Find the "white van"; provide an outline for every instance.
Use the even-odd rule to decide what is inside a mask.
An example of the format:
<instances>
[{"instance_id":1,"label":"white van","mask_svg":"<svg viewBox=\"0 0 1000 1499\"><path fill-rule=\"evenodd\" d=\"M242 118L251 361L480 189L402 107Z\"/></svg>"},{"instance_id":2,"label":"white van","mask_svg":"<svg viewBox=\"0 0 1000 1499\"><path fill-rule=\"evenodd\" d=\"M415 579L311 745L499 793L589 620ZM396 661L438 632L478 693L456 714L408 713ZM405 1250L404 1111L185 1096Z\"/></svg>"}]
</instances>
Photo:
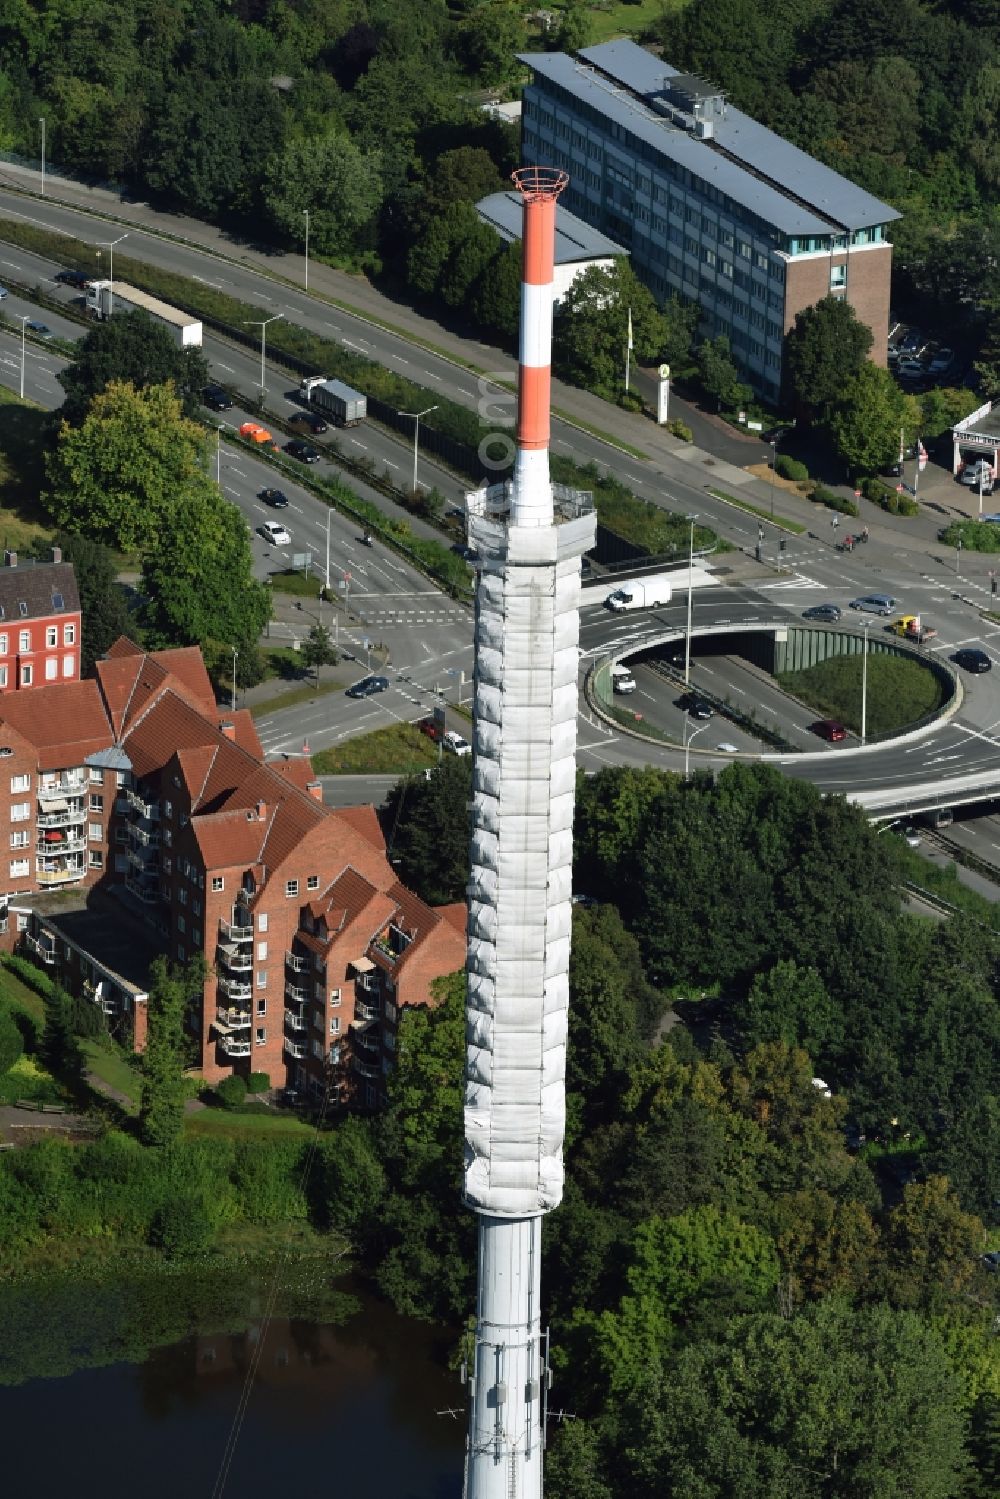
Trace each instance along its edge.
<instances>
[{"instance_id":1,"label":"white van","mask_svg":"<svg viewBox=\"0 0 1000 1499\"><path fill-rule=\"evenodd\" d=\"M613 692L621 694L628 694L637 691L637 684L629 667L621 663L616 663L611 669Z\"/></svg>"}]
</instances>

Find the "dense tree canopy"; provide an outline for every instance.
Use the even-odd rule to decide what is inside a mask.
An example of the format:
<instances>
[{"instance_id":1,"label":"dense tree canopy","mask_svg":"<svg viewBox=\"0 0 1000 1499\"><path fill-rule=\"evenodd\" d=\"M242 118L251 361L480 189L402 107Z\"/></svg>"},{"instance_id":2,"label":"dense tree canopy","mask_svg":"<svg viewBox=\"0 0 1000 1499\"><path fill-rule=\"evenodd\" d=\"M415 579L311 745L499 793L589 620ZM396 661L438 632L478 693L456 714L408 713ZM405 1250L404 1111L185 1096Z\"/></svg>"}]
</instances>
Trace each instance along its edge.
<instances>
[{"instance_id":1,"label":"dense tree canopy","mask_svg":"<svg viewBox=\"0 0 1000 1499\"><path fill-rule=\"evenodd\" d=\"M76 343L75 358L56 375L66 394L58 416L73 426L79 426L87 414L93 397L104 392L110 383L130 382L138 391L171 381L182 401L183 415L194 418L200 413L201 392L208 379L208 363L200 348L179 349L171 330L140 309L96 324Z\"/></svg>"}]
</instances>

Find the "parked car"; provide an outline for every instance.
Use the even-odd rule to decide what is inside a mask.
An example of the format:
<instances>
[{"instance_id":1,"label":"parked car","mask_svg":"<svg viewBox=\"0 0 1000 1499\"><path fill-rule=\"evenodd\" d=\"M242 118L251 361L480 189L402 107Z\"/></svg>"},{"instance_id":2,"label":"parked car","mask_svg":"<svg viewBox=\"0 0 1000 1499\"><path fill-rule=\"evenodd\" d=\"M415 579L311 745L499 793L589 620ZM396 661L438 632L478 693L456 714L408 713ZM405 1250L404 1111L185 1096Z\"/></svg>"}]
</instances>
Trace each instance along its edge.
<instances>
[{"instance_id":1,"label":"parked car","mask_svg":"<svg viewBox=\"0 0 1000 1499\"><path fill-rule=\"evenodd\" d=\"M909 357L899 357L896 367L896 373L901 378L913 378L917 379L925 377L928 372L928 368L920 359Z\"/></svg>"},{"instance_id":2,"label":"parked car","mask_svg":"<svg viewBox=\"0 0 1000 1499\"><path fill-rule=\"evenodd\" d=\"M923 350L926 344L926 339L919 329L911 328L904 335L897 345L901 356L915 356Z\"/></svg>"},{"instance_id":3,"label":"parked car","mask_svg":"<svg viewBox=\"0 0 1000 1499\"><path fill-rule=\"evenodd\" d=\"M727 741L723 741L716 745L716 751L720 753L733 754L739 752L739 747L734 743Z\"/></svg>"},{"instance_id":4,"label":"parked car","mask_svg":"<svg viewBox=\"0 0 1000 1499\"><path fill-rule=\"evenodd\" d=\"M845 740L847 736L847 730L840 722L830 719L822 719L810 725L811 732L830 742L839 742Z\"/></svg>"},{"instance_id":5,"label":"parked car","mask_svg":"<svg viewBox=\"0 0 1000 1499\"><path fill-rule=\"evenodd\" d=\"M376 675L369 675L346 689L346 695L356 699L365 698L382 692L388 689L390 685L388 678Z\"/></svg>"},{"instance_id":6,"label":"parked car","mask_svg":"<svg viewBox=\"0 0 1000 1499\"><path fill-rule=\"evenodd\" d=\"M803 614L804 619L822 622L839 622L842 617L842 611L839 606L832 604L820 604L806 609Z\"/></svg>"},{"instance_id":7,"label":"parked car","mask_svg":"<svg viewBox=\"0 0 1000 1499\"><path fill-rule=\"evenodd\" d=\"M0 302L7 298L9 294L7 288L1 285L0 286Z\"/></svg>"},{"instance_id":8,"label":"parked car","mask_svg":"<svg viewBox=\"0 0 1000 1499\"><path fill-rule=\"evenodd\" d=\"M284 492L276 488L268 487L261 490L258 497L263 502L273 508L285 508L288 504L288 500Z\"/></svg>"},{"instance_id":9,"label":"parked car","mask_svg":"<svg viewBox=\"0 0 1000 1499\"><path fill-rule=\"evenodd\" d=\"M82 272L76 269L67 268L57 272L53 279L58 283L80 289L86 288L89 284L89 278Z\"/></svg>"},{"instance_id":10,"label":"parked car","mask_svg":"<svg viewBox=\"0 0 1000 1499\"><path fill-rule=\"evenodd\" d=\"M986 484L992 484L993 480L992 467L987 459L978 459L966 463L959 474L959 482L970 487L978 487L981 479L985 489Z\"/></svg>"},{"instance_id":11,"label":"parked car","mask_svg":"<svg viewBox=\"0 0 1000 1499\"><path fill-rule=\"evenodd\" d=\"M291 428L301 431L308 431L315 435L322 435L329 430L328 425L323 418L317 414L309 412L300 412L289 417L288 424Z\"/></svg>"},{"instance_id":12,"label":"parked car","mask_svg":"<svg viewBox=\"0 0 1000 1499\"><path fill-rule=\"evenodd\" d=\"M472 752L472 748L468 741L454 731L446 731L441 738L442 749L446 752L461 757L469 756Z\"/></svg>"},{"instance_id":13,"label":"parked car","mask_svg":"<svg viewBox=\"0 0 1000 1499\"><path fill-rule=\"evenodd\" d=\"M307 464L313 464L319 462L320 454L313 446L301 439L296 438L285 444L285 452L290 456Z\"/></svg>"},{"instance_id":14,"label":"parked car","mask_svg":"<svg viewBox=\"0 0 1000 1499\"><path fill-rule=\"evenodd\" d=\"M271 521L266 521L258 528L260 533L266 541L273 545L279 546L288 545L291 541L291 536L287 529L279 523Z\"/></svg>"},{"instance_id":15,"label":"parked car","mask_svg":"<svg viewBox=\"0 0 1000 1499\"><path fill-rule=\"evenodd\" d=\"M992 661L986 651L979 648L965 647L956 652L952 658L959 667L973 674L982 674L988 672L992 669Z\"/></svg>"},{"instance_id":16,"label":"parked car","mask_svg":"<svg viewBox=\"0 0 1000 1499\"><path fill-rule=\"evenodd\" d=\"M439 742L443 736L445 731L443 727L435 718L428 716L419 721L417 725L418 730L434 742Z\"/></svg>"},{"instance_id":17,"label":"parked car","mask_svg":"<svg viewBox=\"0 0 1000 1499\"><path fill-rule=\"evenodd\" d=\"M929 363L929 369L931 373L940 374L947 373L955 362L955 353L950 347L942 346L935 351Z\"/></svg>"},{"instance_id":18,"label":"parked car","mask_svg":"<svg viewBox=\"0 0 1000 1499\"><path fill-rule=\"evenodd\" d=\"M210 410L223 411L231 409L234 403L226 390L218 384L210 384L203 388L202 394L203 402Z\"/></svg>"},{"instance_id":19,"label":"parked car","mask_svg":"<svg viewBox=\"0 0 1000 1499\"><path fill-rule=\"evenodd\" d=\"M858 611L875 613L886 617L895 613L898 608L898 602L893 596L878 594L861 596L851 601L850 608Z\"/></svg>"},{"instance_id":20,"label":"parked car","mask_svg":"<svg viewBox=\"0 0 1000 1499\"><path fill-rule=\"evenodd\" d=\"M53 337L52 331L48 325L43 322L36 320L31 320L26 323L27 330L31 332L40 338L47 339Z\"/></svg>"},{"instance_id":21,"label":"parked car","mask_svg":"<svg viewBox=\"0 0 1000 1499\"><path fill-rule=\"evenodd\" d=\"M690 692L683 695L677 702L677 706L686 711L690 717L700 720L710 720L714 715L714 709L705 699L696 693Z\"/></svg>"}]
</instances>

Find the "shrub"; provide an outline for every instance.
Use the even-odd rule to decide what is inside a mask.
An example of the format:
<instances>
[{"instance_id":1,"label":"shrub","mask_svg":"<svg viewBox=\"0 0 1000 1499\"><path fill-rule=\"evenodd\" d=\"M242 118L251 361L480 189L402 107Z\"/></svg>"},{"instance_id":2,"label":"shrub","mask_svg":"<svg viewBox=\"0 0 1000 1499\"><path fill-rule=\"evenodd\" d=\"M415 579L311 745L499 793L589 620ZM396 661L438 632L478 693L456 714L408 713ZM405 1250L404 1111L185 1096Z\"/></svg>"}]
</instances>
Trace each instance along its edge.
<instances>
[{"instance_id":1,"label":"shrub","mask_svg":"<svg viewBox=\"0 0 1000 1499\"><path fill-rule=\"evenodd\" d=\"M1000 552L1000 525L971 519L953 523L940 533L939 539L948 546L956 547L960 541L963 547L968 550L991 553Z\"/></svg>"},{"instance_id":2,"label":"shrub","mask_svg":"<svg viewBox=\"0 0 1000 1499\"><path fill-rule=\"evenodd\" d=\"M775 463L775 471L779 476L794 482L807 482L810 476L806 465L786 454L778 454Z\"/></svg>"},{"instance_id":3,"label":"shrub","mask_svg":"<svg viewBox=\"0 0 1000 1499\"><path fill-rule=\"evenodd\" d=\"M677 438L686 442L693 442L693 431L686 423L679 419L673 419L667 423L668 430Z\"/></svg>"},{"instance_id":4,"label":"shrub","mask_svg":"<svg viewBox=\"0 0 1000 1499\"><path fill-rule=\"evenodd\" d=\"M855 517L860 513L858 505L854 500L840 495L835 492L817 484L813 489L810 496L811 500L839 513Z\"/></svg>"},{"instance_id":5,"label":"shrub","mask_svg":"<svg viewBox=\"0 0 1000 1499\"><path fill-rule=\"evenodd\" d=\"M876 478L867 477L861 480L860 486L862 494L870 501L878 505L889 514L911 516L918 514L920 507L913 497L904 491L899 493L894 487Z\"/></svg>"},{"instance_id":6,"label":"shrub","mask_svg":"<svg viewBox=\"0 0 1000 1499\"><path fill-rule=\"evenodd\" d=\"M164 1252L169 1259L193 1255L207 1248L213 1238L213 1227L204 1202L192 1195L178 1195L167 1200L156 1212L150 1229L150 1242Z\"/></svg>"},{"instance_id":7,"label":"shrub","mask_svg":"<svg viewBox=\"0 0 1000 1499\"><path fill-rule=\"evenodd\" d=\"M216 1089L217 1094L226 1108L237 1109L244 1103L248 1090L246 1081L240 1076L233 1074L221 1080Z\"/></svg>"},{"instance_id":8,"label":"shrub","mask_svg":"<svg viewBox=\"0 0 1000 1499\"><path fill-rule=\"evenodd\" d=\"M263 1072L252 1072L249 1077L247 1084L247 1092L251 1094L256 1094L269 1091L271 1087L271 1083L269 1075Z\"/></svg>"},{"instance_id":9,"label":"shrub","mask_svg":"<svg viewBox=\"0 0 1000 1499\"><path fill-rule=\"evenodd\" d=\"M2 961L25 985L44 998L50 997L55 986L49 976L28 959L16 954L12 954L3 957Z\"/></svg>"}]
</instances>

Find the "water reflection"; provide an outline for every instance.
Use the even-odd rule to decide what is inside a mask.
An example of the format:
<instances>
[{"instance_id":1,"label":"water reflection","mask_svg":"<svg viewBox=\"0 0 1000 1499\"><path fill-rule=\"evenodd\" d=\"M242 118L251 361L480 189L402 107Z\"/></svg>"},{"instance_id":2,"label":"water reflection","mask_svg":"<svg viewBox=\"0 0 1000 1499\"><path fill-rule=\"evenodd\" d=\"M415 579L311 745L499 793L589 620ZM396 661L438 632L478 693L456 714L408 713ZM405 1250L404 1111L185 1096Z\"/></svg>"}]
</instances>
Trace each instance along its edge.
<instances>
[{"instance_id":1,"label":"water reflection","mask_svg":"<svg viewBox=\"0 0 1000 1499\"><path fill-rule=\"evenodd\" d=\"M177 1499L180 1493L211 1496L252 1359L261 1354L224 1493L251 1499L302 1486L361 1499L457 1499L461 1493L464 1421L436 1413L461 1404L461 1386L443 1367L434 1331L398 1318L382 1305L361 1297L362 1311L341 1327L275 1317L261 1347L259 1326L243 1332L195 1336L151 1353L144 1363L81 1371L62 1380L35 1380L0 1393L3 1428L21 1438L9 1447L7 1480L11 1492L55 1493L61 1484L74 1493L109 1499L133 1499L138 1487L146 1499Z\"/></svg>"}]
</instances>

